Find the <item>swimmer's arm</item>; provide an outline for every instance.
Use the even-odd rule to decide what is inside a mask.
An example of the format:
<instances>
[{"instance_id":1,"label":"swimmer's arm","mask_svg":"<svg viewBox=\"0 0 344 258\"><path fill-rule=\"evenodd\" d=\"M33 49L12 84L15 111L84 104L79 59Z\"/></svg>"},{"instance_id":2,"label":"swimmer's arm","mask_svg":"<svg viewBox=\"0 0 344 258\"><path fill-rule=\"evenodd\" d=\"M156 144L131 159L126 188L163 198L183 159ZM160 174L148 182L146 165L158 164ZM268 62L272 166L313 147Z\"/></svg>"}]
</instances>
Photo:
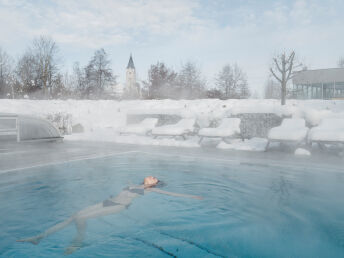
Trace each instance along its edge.
<instances>
[{"instance_id":1,"label":"swimmer's arm","mask_svg":"<svg viewBox=\"0 0 344 258\"><path fill-rule=\"evenodd\" d=\"M200 196L191 195L185 194L176 193L160 190L162 189L153 188L149 188L151 189L146 189L145 191L155 192L158 193L172 196L176 197L180 197L191 198L200 200L204 199Z\"/></svg>"}]
</instances>

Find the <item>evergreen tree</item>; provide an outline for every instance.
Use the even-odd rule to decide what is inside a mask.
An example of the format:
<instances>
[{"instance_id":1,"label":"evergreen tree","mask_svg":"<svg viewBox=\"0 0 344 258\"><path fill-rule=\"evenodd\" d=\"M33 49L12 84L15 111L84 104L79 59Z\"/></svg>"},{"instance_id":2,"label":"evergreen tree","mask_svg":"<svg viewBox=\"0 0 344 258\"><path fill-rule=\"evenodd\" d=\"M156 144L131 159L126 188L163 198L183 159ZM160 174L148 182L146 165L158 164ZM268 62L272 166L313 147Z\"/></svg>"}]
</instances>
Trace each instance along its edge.
<instances>
[{"instance_id":1,"label":"evergreen tree","mask_svg":"<svg viewBox=\"0 0 344 258\"><path fill-rule=\"evenodd\" d=\"M148 80L145 84L147 98L153 99L156 98L175 98L176 93L175 92L175 87L177 75L173 70L166 67L164 63L158 61L157 64L151 66L148 72Z\"/></svg>"}]
</instances>

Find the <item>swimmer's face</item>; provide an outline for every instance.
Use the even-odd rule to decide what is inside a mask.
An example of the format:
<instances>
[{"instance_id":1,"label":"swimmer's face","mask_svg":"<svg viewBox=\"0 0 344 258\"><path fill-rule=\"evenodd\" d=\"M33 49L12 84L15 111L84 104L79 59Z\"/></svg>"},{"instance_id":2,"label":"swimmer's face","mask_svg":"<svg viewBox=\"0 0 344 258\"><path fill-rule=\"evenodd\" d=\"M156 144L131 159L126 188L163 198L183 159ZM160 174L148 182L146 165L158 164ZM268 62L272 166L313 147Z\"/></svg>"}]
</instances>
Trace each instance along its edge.
<instances>
[{"instance_id":1,"label":"swimmer's face","mask_svg":"<svg viewBox=\"0 0 344 258\"><path fill-rule=\"evenodd\" d=\"M155 186L158 182L159 180L155 177L151 176L147 176L149 177L144 178L144 186L150 187L151 186Z\"/></svg>"}]
</instances>

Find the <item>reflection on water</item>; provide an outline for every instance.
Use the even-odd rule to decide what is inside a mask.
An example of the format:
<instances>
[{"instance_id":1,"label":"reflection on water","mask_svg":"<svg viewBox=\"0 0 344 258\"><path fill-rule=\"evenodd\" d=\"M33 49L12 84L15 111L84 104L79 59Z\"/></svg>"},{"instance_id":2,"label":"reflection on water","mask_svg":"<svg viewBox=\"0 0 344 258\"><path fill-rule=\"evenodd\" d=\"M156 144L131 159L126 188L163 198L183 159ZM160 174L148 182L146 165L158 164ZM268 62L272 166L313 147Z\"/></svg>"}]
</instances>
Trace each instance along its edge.
<instances>
[{"instance_id":1,"label":"reflection on water","mask_svg":"<svg viewBox=\"0 0 344 258\"><path fill-rule=\"evenodd\" d=\"M344 208L342 199L344 178L339 171L324 171L294 167L255 166L254 164L237 164L191 158L178 158L156 157L140 153L125 156L83 161L55 166L44 167L23 173L14 173L0 176L0 215L1 219L0 224L0 256L40 256L59 257L75 235L75 226L70 226L46 238L37 246L25 243L15 243L16 239L35 235L64 220L79 210L116 195L129 184L140 184L145 176L153 175L167 183L163 190L174 192L203 196L205 200L186 199L152 193L135 199L129 208L117 214L89 220L83 247L70 256L80 257L107 256L126 257L130 256L149 257L171 256L180 257L253 257L339 257L344 255L344 226L343 222Z\"/></svg>"}]
</instances>

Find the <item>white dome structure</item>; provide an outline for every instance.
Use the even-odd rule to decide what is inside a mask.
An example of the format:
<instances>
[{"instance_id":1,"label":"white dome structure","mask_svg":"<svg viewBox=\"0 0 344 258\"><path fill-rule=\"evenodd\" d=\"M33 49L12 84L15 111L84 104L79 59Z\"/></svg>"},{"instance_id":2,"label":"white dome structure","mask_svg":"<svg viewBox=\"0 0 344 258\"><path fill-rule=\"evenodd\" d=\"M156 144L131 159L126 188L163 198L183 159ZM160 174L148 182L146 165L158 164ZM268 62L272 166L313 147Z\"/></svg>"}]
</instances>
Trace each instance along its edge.
<instances>
[{"instance_id":1,"label":"white dome structure","mask_svg":"<svg viewBox=\"0 0 344 258\"><path fill-rule=\"evenodd\" d=\"M0 113L0 141L9 141L16 140L17 142L30 141L49 141L62 140L63 138L60 134L59 130L51 123L49 121L39 118L31 116L5 113Z\"/></svg>"}]
</instances>

